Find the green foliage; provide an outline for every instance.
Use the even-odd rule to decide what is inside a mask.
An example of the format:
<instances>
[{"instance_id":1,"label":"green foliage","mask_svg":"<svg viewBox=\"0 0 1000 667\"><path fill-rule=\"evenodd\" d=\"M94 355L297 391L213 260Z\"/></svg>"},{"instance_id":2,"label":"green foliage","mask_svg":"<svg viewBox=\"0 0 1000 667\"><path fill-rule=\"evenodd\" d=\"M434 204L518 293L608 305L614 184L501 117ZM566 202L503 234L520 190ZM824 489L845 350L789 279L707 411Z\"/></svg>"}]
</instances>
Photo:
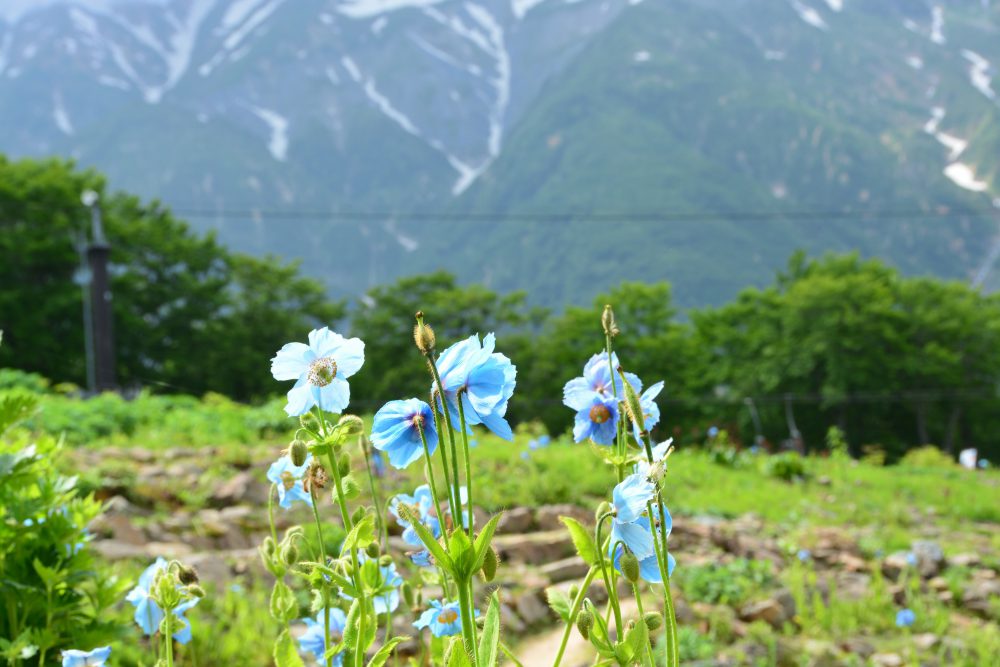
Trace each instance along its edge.
<instances>
[{"instance_id":1,"label":"green foliage","mask_svg":"<svg viewBox=\"0 0 1000 667\"><path fill-rule=\"evenodd\" d=\"M99 570L86 544L88 537L86 526L100 511L100 504L91 497L80 495L74 487L76 481L55 472L61 450L60 443L48 436L32 441L22 432L13 432L12 437L0 438L0 608L0 636L5 642L0 648L15 665L49 664L60 649L107 644L121 632L108 613L123 592L123 585ZM28 407L21 402L22 409L15 412L2 409L0 436L14 418L20 418ZM7 407L13 397L7 393L0 400Z\"/></svg>"},{"instance_id":2,"label":"green foliage","mask_svg":"<svg viewBox=\"0 0 1000 667\"><path fill-rule=\"evenodd\" d=\"M787 482L806 478L808 475L805 464L801 455L796 452L785 452L765 458L762 468L765 474Z\"/></svg>"},{"instance_id":3,"label":"green foliage","mask_svg":"<svg viewBox=\"0 0 1000 667\"><path fill-rule=\"evenodd\" d=\"M317 324L331 323L343 315L342 305L329 302L321 283L299 276L297 266L269 258L255 258L225 250L212 235L198 236L157 202L146 204L127 194L117 193L101 196L105 226L112 245L112 285L118 381L123 385L149 384L197 394L213 389L241 399L269 394L273 385L264 359ZM0 312L4 312L7 342L0 350L0 364L38 373L55 381L85 382L80 288L72 279L81 262L75 245L89 227L89 213L80 202L80 193L88 188L104 193L103 179L94 172L77 170L72 163L55 160L11 162L0 156L0 270Z\"/></svg>"},{"instance_id":4,"label":"green foliage","mask_svg":"<svg viewBox=\"0 0 1000 667\"><path fill-rule=\"evenodd\" d=\"M942 468L944 469L953 468L957 465L954 459L933 445L925 445L925 446L909 450L899 462L901 466L931 468Z\"/></svg>"},{"instance_id":5,"label":"green foliage","mask_svg":"<svg viewBox=\"0 0 1000 667\"><path fill-rule=\"evenodd\" d=\"M757 591L773 582L774 578L770 562L739 559L728 563L700 565L679 568L674 576L689 600L717 604L736 605L745 601Z\"/></svg>"}]
</instances>

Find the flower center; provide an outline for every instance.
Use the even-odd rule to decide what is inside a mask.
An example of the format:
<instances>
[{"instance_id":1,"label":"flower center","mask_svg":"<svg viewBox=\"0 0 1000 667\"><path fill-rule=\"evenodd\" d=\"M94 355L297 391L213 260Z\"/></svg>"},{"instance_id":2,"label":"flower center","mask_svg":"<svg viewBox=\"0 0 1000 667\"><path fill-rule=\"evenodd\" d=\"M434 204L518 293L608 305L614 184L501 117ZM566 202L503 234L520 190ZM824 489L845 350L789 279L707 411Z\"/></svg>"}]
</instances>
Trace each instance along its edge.
<instances>
[{"instance_id":1,"label":"flower center","mask_svg":"<svg viewBox=\"0 0 1000 667\"><path fill-rule=\"evenodd\" d=\"M603 424L611 419L611 413L608 407L602 404L596 404L590 410L589 417L592 422L598 424Z\"/></svg>"},{"instance_id":2,"label":"flower center","mask_svg":"<svg viewBox=\"0 0 1000 667\"><path fill-rule=\"evenodd\" d=\"M449 608L441 611L438 616L438 622L444 624L449 624L454 622L458 617L458 613L454 610Z\"/></svg>"},{"instance_id":3,"label":"flower center","mask_svg":"<svg viewBox=\"0 0 1000 667\"><path fill-rule=\"evenodd\" d=\"M281 474L282 485L286 491L291 490L296 485L296 480L292 473L286 471Z\"/></svg>"},{"instance_id":4,"label":"flower center","mask_svg":"<svg viewBox=\"0 0 1000 667\"><path fill-rule=\"evenodd\" d=\"M313 360L309 366L308 377L308 382L313 385L319 387L324 387L330 384L337 374L337 365L335 361L332 357L324 357Z\"/></svg>"}]
</instances>

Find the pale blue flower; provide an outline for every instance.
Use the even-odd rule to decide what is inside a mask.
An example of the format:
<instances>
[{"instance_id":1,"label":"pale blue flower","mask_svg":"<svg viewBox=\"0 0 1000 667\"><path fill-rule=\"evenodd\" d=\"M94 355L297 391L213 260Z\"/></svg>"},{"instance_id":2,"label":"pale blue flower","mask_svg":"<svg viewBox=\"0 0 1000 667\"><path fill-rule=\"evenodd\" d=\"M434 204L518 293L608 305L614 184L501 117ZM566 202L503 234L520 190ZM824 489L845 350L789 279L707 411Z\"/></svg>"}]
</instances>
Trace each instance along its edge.
<instances>
[{"instance_id":1,"label":"pale blue flower","mask_svg":"<svg viewBox=\"0 0 1000 667\"><path fill-rule=\"evenodd\" d=\"M299 416L308 412L317 404L323 411L341 413L349 403L350 391L347 379L356 373L364 364L364 343L358 338L346 339L342 336L324 327L309 333L309 344L295 342L284 345L272 359L271 372L276 380L296 380L296 384L287 394L288 402L284 410L291 416Z\"/></svg>"},{"instance_id":2,"label":"pale blue flower","mask_svg":"<svg viewBox=\"0 0 1000 667\"><path fill-rule=\"evenodd\" d=\"M134 619L143 631L145 635L150 636L157 632L164 617L164 612L150 596L150 589L158 572L167 568L168 564L164 558L160 557L141 574L137 585L129 593L125 599L135 607ZM190 625L185 617L184 613L198 604L199 598L192 598L182 603L172 611L175 619L181 626L173 633L173 638L183 645L191 641L192 634Z\"/></svg>"},{"instance_id":3,"label":"pale blue flower","mask_svg":"<svg viewBox=\"0 0 1000 667\"><path fill-rule=\"evenodd\" d=\"M312 457L310 453L302 466L295 466L288 455L282 456L269 467L266 478L277 486L280 507L288 510L296 501L300 501L312 507L312 499L310 493L306 491L303 485L303 480L312 462Z\"/></svg>"},{"instance_id":4,"label":"pale blue flower","mask_svg":"<svg viewBox=\"0 0 1000 667\"><path fill-rule=\"evenodd\" d=\"M640 395L640 405L643 415L644 425L647 432L652 430L658 423L660 419L660 410L655 400L664 387L664 382L660 381L649 387ZM633 423L633 433L636 441L642 444L642 436L637 424Z\"/></svg>"},{"instance_id":5,"label":"pale blue flower","mask_svg":"<svg viewBox=\"0 0 1000 667\"><path fill-rule=\"evenodd\" d=\"M585 366L582 377L575 378L566 383L564 387L564 403L571 408L579 410L578 404L588 403L591 395L595 393L606 398L613 398L624 399L624 389L621 376L618 372L619 361L616 354L612 353L611 362L609 366L607 352L602 352L592 356ZM635 375L631 373L624 373L625 378L636 391L640 393L642 386L641 380ZM614 386L612 387L611 366L614 366Z\"/></svg>"},{"instance_id":6,"label":"pale blue flower","mask_svg":"<svg viewBox=\"0 0 1000 667\"><path fill-rule=\"evenodd\" d=\"M916 617L915 613L910 608L905 608L897 612L895 622L898 627L910 627L915 623Z\"/></svg>"},{"instance_id":7,"label":"pale blue flower","mask_svg":"<svg viewBox=\"0 0 1000 667\"><path fill-rule=\"evenodd\" d=\"M611 543L622 542L641 560L654 553L653 536L649 528L648 519L642 515L646 512L647 504L655 497L655 487L643 474L632 474L613 488L613 506L615 514L612 520Z\"/></svg>"},{"instance_id":8,"label":"pale blue flower","mask_svg":"<svg viewBox=\"0 0 1000 667\"><path fill-rule=\"evenodd\" d=\"M318 663L326 666L325 655L327 649L325 644L326 616L326 611L321 610L315 618L305 618L300 621L307 626L306 630L298 639L300 651L306 653L312 653ZM335 645L341 641L346 624L346 616L340 608L329 608L329 618L331 642ZM333 667L341 667L343 659L343 651L333 657Z\"/></svg>"},{"instance_id":9,"label":"pale blue flower","mask_svg":"<svg viewBox=\"0 0 1000 667\"><path fill-rule=\"evenodd\" d=\"M513 433L505 417L509 400L513 394L516 381L516 368L506 356L495 352L495 334L489 333L480 341L477 334L447 348L440 356L436 362L453 427L457 430L461 428L457 406L458 395L461 398L467 426L482 424L495 434L507 440L513 439Z\"/></svg>"},{"instance_id":10,"label":"pale blue flower","mask_svg":"<svg viewBox=\"0 0 1000 667\"><path fill-rule=\"evenodd\" d=\"M87 652L75 649L69 650L64 650L61 652L62 662L62 667L99 667L104 666L110 655L111 651L111 647L100 647Z\"/></svg>"},{"instance_id":11,"label":"pale blue flower","mask_svg":"<svg viewBox=\"0 0 1000 667\"><path fill-rule=\"evenodd\" d=\"M386 403L376 414L373 420L371 439L374 448L387 454L390 464L399 469L403 469L423 456L424 452L421 430L426 439L429 453L433 455L438 444L438 436L435 428L433 414L428 404L416 398L405 400L397 400Z\"/></svg>"},{"instance_id":12,"label":"pale blue flower","mask_svg":"<svg viewBox=\"0 0 1000 667\"><path fill-rule=\"evenodd\" d=\"M802 548L798 551L796 555L798 559L802 562L808 562L811 558L811 550Z\"/></svg>"},{"instance_id":13,"label":"pale blue flower","mask_svg":"<svg viewBox=\"0 0 1000 667\"><path fill-rule=\"evenodd\" d=\"M429 608L422 613L418 620L413 623L414 627L418 629L429 628L434 637L444 637L458 635L462 630L462 624L460 606L457 601L447 601L431 600ZM475 616L479 616L479 611L475 609Z\"/></svg>"},{"instance_id":14,"label":"pale blue flower","mask_svg":"<svg viewBox=\"0 0 1000 667\"><path fill-rule=\"evenodd\" d=\"M404 528L402 538L408 544L416 546L423 546L422 542L410 523L400 517L399 508L400 503L411 507L418 514L421 524L428 528L435 538L440 537L441 532L439 520L436 515L437 510L434 506L433 495L429 486L425 484L418 487L412 496L405 494L399 494L390 501L390 511L396 519L398 524Z\"/></svg>"},{"instance_id":15,"label":"pale blue flower","mask_svg":"<svg viewBox=\"0 0 1000 667\"><path fill-rule=\"evenodd\" d=\"M659 566L655 552L650 556L639 559L639 574L641 579L649 583L657 584L662 582L662 578ZM620 544L615 551L613 560L615 569L621 573L620 560L624 552L624 548ZM667 557L668 569L668 577L672 575L676 565L676 561L672 555L668 553Z\"/></svg>"},{"instance_id":16,"label":"pale blue flower","mask_svg":"<svg viewBox=\"0 0 1000 667\"><path fill-rule=\"evenodd\" d=\"M653 461L652 466L649 462L647 457L643 456L637 461L634 467L634 472L647 476L651 474L655 465L665 460L672 449L673 437L668 439L652 447L651 450Z\"/></svg>"},{"instance_id":17,"label":"pale blue flower","mask_svg":"<svg viewBox=\"0 0 1000 667\"><path fill-rule=\"evenodd\" d=\"M577 412L574 425L574 442L581 442L589 438L599 445L611 445L616 437L619 414L618 401L611 397L607 397L591 392L585 403L577 403Z\"/></svg>"},{"instance_id":18,"label":"pale blue flower","mask_svg":"<svg viewBox=\"0 0 1000 667\"><path fill-rule=\"evenodd\" d=\"M410 552L406 554L410 560L416 567L427 568L433 567L434 563L433 558L428 550L425 549L420 551Z\"/></svg>"}]
</instances>

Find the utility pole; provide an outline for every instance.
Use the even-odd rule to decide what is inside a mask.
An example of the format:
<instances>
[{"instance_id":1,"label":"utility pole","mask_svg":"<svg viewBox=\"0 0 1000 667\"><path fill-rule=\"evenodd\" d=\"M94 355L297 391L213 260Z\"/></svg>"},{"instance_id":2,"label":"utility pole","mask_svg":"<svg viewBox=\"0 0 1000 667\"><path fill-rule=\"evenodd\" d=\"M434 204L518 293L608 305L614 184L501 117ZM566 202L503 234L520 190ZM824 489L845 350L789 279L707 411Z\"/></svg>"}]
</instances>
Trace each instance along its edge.
<instances>
[{"instance_id":1,"label":"utility pole","mask_svg":"<svg viewBox=\"0 0 1000 667\"><path fill-rule=\"evenodd\" d=\"M94 365L94 390L98 392L116 389L115 357L113 337L113 319L110 283L108 271L108 262L111 248L104 235L98 196L96 192L89 190L82 194L81 201L90 208L92 238L86 252L90 271L90 303L92 311L92 337Z\"/></svg>"}]
</instances>

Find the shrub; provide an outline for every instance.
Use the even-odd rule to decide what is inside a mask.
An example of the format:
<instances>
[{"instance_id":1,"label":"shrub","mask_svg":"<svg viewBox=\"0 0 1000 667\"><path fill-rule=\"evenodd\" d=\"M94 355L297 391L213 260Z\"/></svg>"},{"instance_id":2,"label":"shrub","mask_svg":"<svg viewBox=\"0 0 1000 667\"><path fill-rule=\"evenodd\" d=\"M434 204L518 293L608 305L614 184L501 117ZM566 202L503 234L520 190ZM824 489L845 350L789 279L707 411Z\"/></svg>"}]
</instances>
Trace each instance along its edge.
<instances>
[{"instance_id":1,"label":"shrub","mask_svg":"<svg viewBox=\"0 0 1000 667\"><path fill-rule=\"evenodd\" d=\"M900 461L900 465L909 467L930 468L954 468L957 464L951 456L943 452L934 445L928 445L913 449L907 452Z\"/></svg>"},{"instance_id":2,"label":"shrub","mask_svg":"<svg viewBox=\"0 0 1000 667\"><path fill-rule=\"evenodd\" d=\"M796 479L805 479L808 475L803 457L796 452L789 451L769 457L765 462L763 468L764 473L768 475L785 481L790 482Z\"/></svg>"}]
</instances>

